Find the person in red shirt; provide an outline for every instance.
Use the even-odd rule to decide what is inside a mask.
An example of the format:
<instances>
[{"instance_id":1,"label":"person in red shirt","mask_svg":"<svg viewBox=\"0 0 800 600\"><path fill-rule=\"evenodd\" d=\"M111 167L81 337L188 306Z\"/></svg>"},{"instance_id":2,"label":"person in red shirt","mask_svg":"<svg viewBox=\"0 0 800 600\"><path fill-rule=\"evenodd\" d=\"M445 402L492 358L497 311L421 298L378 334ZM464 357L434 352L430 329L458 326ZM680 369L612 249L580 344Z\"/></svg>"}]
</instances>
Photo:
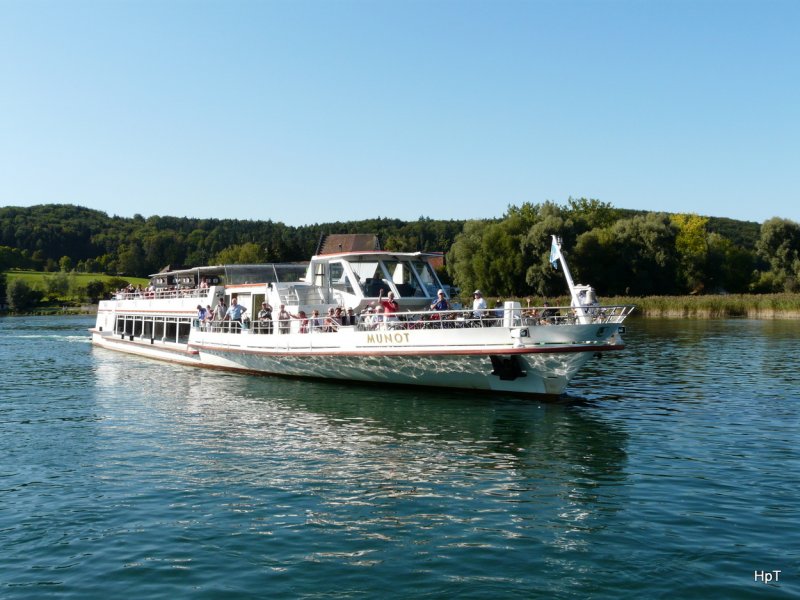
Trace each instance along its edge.
<instances>
[{"instance_id":1,"label":"person in red shirt","mask_svg":"<svg viewBox=\"0 0 800 600\"><path fill-rule=\"evenodd\" d=\"M399 305L394 296L393 292L389 291L386 299L384 300L382 296L383 294L383 289L381 289L378 299L379 304L383 307L384 318L382 319L387 323L386 328L394 328L397 326L389 323L399 321L396 314L399 310Z\"/></svg>"},{"instance_id":2,"label":"person in red shirt","mask_svg":"<svg viewBox=\"0 0 800 600\"><path fill-rule=\"evenodd\" d=\"M384 308L384 313L387 317L392 316L399 311L399 305L395 299L394 293L391 291L389 291L386 299L383 299L383 289L381 289L379 294L378 301Z\"/></svg>"}]
</instances>

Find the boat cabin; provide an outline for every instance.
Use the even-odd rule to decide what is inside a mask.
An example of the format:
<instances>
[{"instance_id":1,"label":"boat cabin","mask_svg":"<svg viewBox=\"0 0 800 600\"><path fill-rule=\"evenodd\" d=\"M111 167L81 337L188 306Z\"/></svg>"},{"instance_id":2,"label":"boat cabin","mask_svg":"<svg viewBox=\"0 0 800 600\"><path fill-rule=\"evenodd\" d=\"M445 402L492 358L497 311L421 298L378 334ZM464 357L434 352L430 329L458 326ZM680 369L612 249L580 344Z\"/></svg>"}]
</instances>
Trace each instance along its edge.
<instances>
[{"instance_id":1,"label":"boat cabin","mask_svg":"<svg viewBox=\"0 0 800 600\"><path fill-rule=\"evenodd\" d=\"M438 290L444 288L428 259L436 255L419 252L407 253L380 251L320 255L312 257L303 283L319 291L326 304L351 308L358 310L376 301L379 296L393 292L401 308L405 310L417 310L427 307L436 297Z\"/></svg>"}]
</instances>

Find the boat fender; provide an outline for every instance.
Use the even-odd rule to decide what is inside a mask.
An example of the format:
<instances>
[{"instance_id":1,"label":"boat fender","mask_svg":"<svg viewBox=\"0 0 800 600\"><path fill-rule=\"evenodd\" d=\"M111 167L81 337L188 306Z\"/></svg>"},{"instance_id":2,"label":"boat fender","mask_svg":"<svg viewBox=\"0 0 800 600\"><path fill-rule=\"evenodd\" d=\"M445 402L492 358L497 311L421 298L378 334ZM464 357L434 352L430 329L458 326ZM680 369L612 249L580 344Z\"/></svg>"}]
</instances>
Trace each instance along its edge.
<instances>
[{"instance_id":1,"label":"boat fender","mask_svg":"<svg viewBox=\"0 0 800 600\"><path fill-rule=\"evenodd\" d=\"M518 378L526 377L527 373L523 369L519 357L515 355L507 356L491 355L490 359L492 367L491 375L499 377L502 381L512 381Z\"/></svg>"}]
</instances>

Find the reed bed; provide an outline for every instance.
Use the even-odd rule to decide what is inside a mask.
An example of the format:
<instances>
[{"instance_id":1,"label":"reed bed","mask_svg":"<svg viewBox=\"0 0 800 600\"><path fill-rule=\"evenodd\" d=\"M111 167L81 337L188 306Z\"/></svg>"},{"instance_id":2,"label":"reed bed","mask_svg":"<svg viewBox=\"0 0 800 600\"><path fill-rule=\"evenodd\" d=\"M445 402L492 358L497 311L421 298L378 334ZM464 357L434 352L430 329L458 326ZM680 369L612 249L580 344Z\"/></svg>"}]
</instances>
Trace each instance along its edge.
<instances>
[{"instance_id":1,"label":"reed bed","mask_svg":"<svg viewBox=\"0 0 800 600\"><path fill-rule=\"evenodd\" d=\"M602 296L599 301L603 305L635 305L636 309L632 316L670 318L693 318L704 319L727 318L780 319L800 319L800 294L780 293L778 294L752 294L661 296L634 297L626 296ZM537 297L515 299L521 302L522 306L542 306L544 299ZM570 299L567 295L548 299L552 306L570 306Z\"/></svg>"},{"instance_id":2,"label":"reed bed","mask_svg":"<svg viewBox=\"0 0 800 600\"><path fill-rule=\"evenodd\" d=\"M703 318L708 319L737 317L763 319L785 318L790 319L800 318L800 294L781 293L752 295L740 294L683 296L615 297L605 297L601 299L601 304L636 304L636 314L647 317L688 318Z\"/></svg>"}]
</instances>

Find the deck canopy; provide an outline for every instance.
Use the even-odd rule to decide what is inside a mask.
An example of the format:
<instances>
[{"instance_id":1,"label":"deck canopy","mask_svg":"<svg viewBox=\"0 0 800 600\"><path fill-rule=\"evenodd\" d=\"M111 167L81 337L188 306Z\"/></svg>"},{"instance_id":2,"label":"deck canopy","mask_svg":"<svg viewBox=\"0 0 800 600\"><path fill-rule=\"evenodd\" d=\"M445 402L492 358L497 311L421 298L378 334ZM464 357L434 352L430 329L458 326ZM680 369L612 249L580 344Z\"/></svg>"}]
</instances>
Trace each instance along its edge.
<instances>
[{"instance_id":1,"label":"deck canopy","mask_svg":"<svg viewBox=\"0 0 800 600\"><path fill-rule=\"evenodd\" d=\"M280 264L271 263L267 264L222 265L200 267L170 271L165 271L149 276L155 285L173 285L178 284L185 285L190 282L197 287L204 278L211 285L230 285L252 283L278 283L282 282L291 283L301 281L306 272L307 263L288 263Z\"/></svg>"}]
</instances>

